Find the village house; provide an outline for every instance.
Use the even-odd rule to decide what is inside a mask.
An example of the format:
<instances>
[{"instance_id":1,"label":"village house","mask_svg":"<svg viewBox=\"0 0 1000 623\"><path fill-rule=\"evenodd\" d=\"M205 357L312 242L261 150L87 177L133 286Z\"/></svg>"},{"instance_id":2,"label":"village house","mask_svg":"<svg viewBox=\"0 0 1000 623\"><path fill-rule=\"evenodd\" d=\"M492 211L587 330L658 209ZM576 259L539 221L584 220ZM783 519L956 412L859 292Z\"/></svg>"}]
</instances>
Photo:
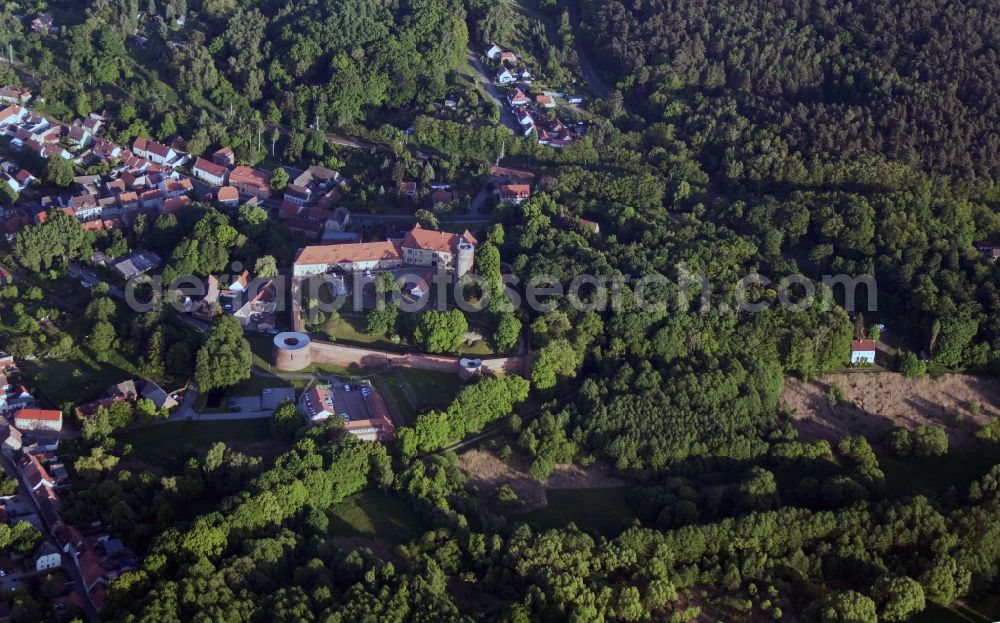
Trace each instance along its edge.
<instances>
[{"instance_id":1,"label":"village house","mask_svg":"<svg viewBox=\"0 0 1000 623\"><path fill-rule=\"evenodd\" d=\"M995 260L1000 259L1000 243L976 242L975 247L986 259Z\"/></svg>"},{"instance_id":2,"label":"village house","mask_svg":"<svg viewBox=\"0 0 1000 623\"><path fill-rule=\"evenodd\" d=\"M169 197L165 199L160 207L160 212L163 214L177 214L185 207L191 203L190 197L183 195L181 196Z\"/></svg>"},{"instance_id":3,"label":"village house","mask_svg":"<svg viewBox=\"0 0 1000 623\"><path fill-rule=\"evenodd\" d=\"M405 182L400 180L397 184L397 191L400 196L406 196L412 198L416 197L417 193L417 186L416 182L411 181Z\"/></svg>"},{"instance_id":4,"label":"village house","mask_svg":"<svg viewBox=\"0 0 1000 623\"><path fill-rule=\"evenodd\" d=\"M90 145L93 139L92 133L82 126L73 126L70 127L66 137L67 142L76 149L84 149Z\"/></svg>"},{"instance_id":5,"label":"village house","mask_svg":"<svg viewBox=\"0 0 1000 623\"><path fill-rule=\"evenodd\" d=\"M0 87L0 102L10 104L17 104L23 106L25 106L31 97L31 92L25 89L9 85Z\"/></svg>"},{"instance_id":6,"label":"village house","mask_svg":"<svg viewBox=\"0 0 1000 623\"><path fill-rule=\"evenodd\" d=\"M193 191L193 185L189 178L170 178L168 177L160 182L160 188L166 197L177 197L188 194Z\"/></svg>"},{"instance_id":7,"label":"village house","mask_svg":"<svg viewBox=\"0 0 1000 623\"><path fill-rule=\"evenodd\" d=\"M432 207L444 204L448 204L455 200L457 195L453 192L446 190L435 190L430 197L430 203Z\"/></svg>"},{"instance_id":8,"label":"village house","mask_svg":"<svg viewBox=\"0 0 1000 623\"><path fill-rule=\"evenodd\" d=\"M154 140L141 137L137 137L133 143L132 148L132 152L136 155L157 164L166 165L175 165L179 159L179 154L170 147Z\"/></svg>"},{"instance_id":9,"label":"village house","mask_svg":"<svg viewBox=\"0 0 1000 623\"><path fill-rule=\"evenodd\" d=\"M526 184L503 184L499 186L497 193L501 203L517 205L530 198L531 194L530 186Z\"/></svg>"},{"instance_id":10,"label":"village house","mask_svg":"<svg viewBox=\"0 0 1000 623\"><path fill-rule=\"evenodd\" d=\"M22 408L14 413L14 426L20 430L53 431L61 431L63 423L63 416L62 411L58 410L41 409L33 408Z\"/></svg>"},{"instance_id":11,"label":"village house","mask_svg":"<svg viewBox=\"0 0 1000 623\"><path fill-rule=\"evenodd\" d=\"M199 157L192 168L193 175L198 179L203 181L212 186L221 186L225 185L228 172L228 168L224 166Z\"/></svg>"},{"instance_id":12,"label":"village house","mask_svg":"<svg viewBox=\"0 0 1000 623\"><path fill-rule=\"evenodd\" d=\"M216 199L221 206L228 208L234 208L239 206L239 191L233 186L227 186L220 187L216 194Z\"/></svg>"},{"instance_id":13,"label":"village house","mask_svg":"<svg viewBox=\"0 0 1000 623\"><path fill-rule=\"evenodd\" d=\"M19 105L12 105L0 110L0 126L6 126L22 122L27 115L27 109L26 109Z\"/></svg>"},{"instance_id":14,"label":"village house","mask_svg":"<svg viewBox=\"0 0 1000 623\"><path fill-rule=\"evenodd\" d=\"M33 31L41 33L48 33L52 31L54 27L54 21L52 15L48 12L37 14L37 16L31 21L31 27Z\"/></svg>"},{"instance_id":15,"label":"village house","mask_svg":"<svg viewBox=\"0 0 1000 623\"><path fill-rule=\"evenodd\" d=\"M504 50L504 49L496 44L491 42L490 46L486 50L484 53L487 58L491 60L496 60L499 56Z\"/></svg>"},{"instance_id":16,"label":"village house","mask_svg":"<svg viewBox=\"0 0 1000 623\"><path fill-rule=\"evenodd\" d=\"M43 571L60 567L62 563L62 554L50 541L46 540L39 545L34 554L36 571Z\"/></svg>"},{"instance_id":17,"label":"village house","mask_svg":"<svg viewBox=\"0 0 1000 623\"><path fill-rule=\"evenodd\" d=\"M240 321L244 329L259 331L268 331L274 328L276 320L277 300L277 289L271 280L258 286L252 296L248 296L246 303L232 314Z\"/></svg>"},{"instance_id":18,"label":"village house","mask_svg":"<svg viewBox=\"0 0 1000 623\"><path fill-rule=\"evenodd\" d=\"M513 73L506 66L502 66L497 70L496 77L496 81L500 84L509 84L513 82L515 78Z\"/></svg>"},{"instance_id":19,"label":"village house","mask_svg":"<svg viewBox=\"0 0 1000 623\"><path fill-rule=\"evenodd\" d=\"M20 409L31 406L35 404L35 399L25 386L21 385L15 386L8 386L7 390L0 393L0 414L8 414Z\"/></svg>"},{"instance_id":20,"label":"village house","mask_svg":"<svg viewBox=\"0 0 1000 623\"><path fill-rule=\"evenodd\" d=\"M551 94L545 93L535 96L535 102L537 106L544 108L553 108L557 105L554 98Z\"/></svg>"},{"instance_id":21,"label":"village house","mask_svg":"<svg viewBox=\"0 0 1000 623\"><path fill-rule=\"evenodd\" d=\"M530 103L530 100L526 94L519 88L512 88L508 96L508 100L511 107L518 107L525 106Z\"/></svg>"},{"instance_id":22,"label":"village house","mask_svg":"<svg viewBox=\"0 0 1000 623\"><path fill-rule=\"evenodd\" d=\"M218 165L227 167L231 167L235 165L235 154L231 147L223 147L212 154L212 162Z\"/></svg>"},{"instance_id":23,"label":"village house","mask_svg":"<svg viewBox=\"0 0 1000 623\"><path fill-rule=\"evenodd\" d=\"M876 356L876 343L872 340L863 339L865 340L853 340L851 344L851 364L874 364Z\"/></svg>"},{"instance_id":24,"label":"village house","mask_svg":"<svg viewBox=\"0 0 1000 623\"><path fill-rule=\"evenodd\" d=\"M3 423L0 427L0 448L5 456L9 458L14 458L21 449L23 445L23 438L21 432L9 424Z\"/></svg>"},{"instance_id":25,"label":"village house","mask_svg":"<svg viewBox=\"0 0 1000 623\"><path fill-rule=\"evenodd\" d=\"M29 490L33 492L43 488L50 489L56 486L55 480L47 471L36 456L29 453L22 452L21 456L18 462L18 466Z\"/></svg>"},{"instance_id":26,"label":"village house","mask_svg":"<svg viewBox=\"0 0 1000 623\"><path fill-rule=\"evenodd\" d=\"M258 197L260 199L265 199L269 198L271 194L270 181L270 173L257 169L241 165L232 169L229 174L229 184L235 187L242 195Z\"/></svg>"}]
</instances>

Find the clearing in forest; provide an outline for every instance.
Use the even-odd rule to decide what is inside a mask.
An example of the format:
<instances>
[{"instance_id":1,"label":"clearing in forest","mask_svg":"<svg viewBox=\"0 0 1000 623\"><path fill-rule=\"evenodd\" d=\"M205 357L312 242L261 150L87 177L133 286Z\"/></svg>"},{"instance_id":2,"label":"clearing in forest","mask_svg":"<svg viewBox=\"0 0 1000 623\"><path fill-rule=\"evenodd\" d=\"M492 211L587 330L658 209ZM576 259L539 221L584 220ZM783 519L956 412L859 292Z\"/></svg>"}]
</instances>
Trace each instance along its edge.
<instances>
[{"instance_id":1,"label":"clearing in forest","mask_svg":"<svg viewBox=\"0 0 1000 623\"><path fill-rule=\"evenodd\" d=\"M968 441L981 424L1000 415L1000 381L987 377L958 374L949 374L934 378L927 376L909 379L897 373L859 371L824 375L808 383L795 378L786 378L781 403L790 411L802 438L807 440L822 439L835 440L850 434L860 434L876 438L897 426L912 428L921 425L933 425L945 428L952 443L963 443ZM831 405L831 388L835 384L843 390L843 400ZM974 413L974 404L978 404L978 414Z\"/></svg>"}]
</instances>

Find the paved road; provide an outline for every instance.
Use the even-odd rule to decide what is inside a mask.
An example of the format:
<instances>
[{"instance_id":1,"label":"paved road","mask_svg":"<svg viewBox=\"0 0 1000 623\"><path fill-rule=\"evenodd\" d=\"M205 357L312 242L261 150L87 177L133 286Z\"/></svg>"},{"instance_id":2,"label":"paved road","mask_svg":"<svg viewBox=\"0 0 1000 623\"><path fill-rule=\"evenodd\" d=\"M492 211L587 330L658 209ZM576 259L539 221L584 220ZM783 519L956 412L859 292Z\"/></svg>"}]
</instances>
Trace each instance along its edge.
<instances>
[{"instance_id":1,"label":"paved road","mask_svg":"<svg viewBox=\"0 0 1000 623\"><path fill-rule=\"evenodd\" d=\"M482 64L477 54L470 45L468 52L468 56L470 61L477 72L480 84L491 100L499 107L501 122L516 134L520 133L522 130L510 109L506 100L494 83L491 75Z\"/></svg>"}]
</instances>

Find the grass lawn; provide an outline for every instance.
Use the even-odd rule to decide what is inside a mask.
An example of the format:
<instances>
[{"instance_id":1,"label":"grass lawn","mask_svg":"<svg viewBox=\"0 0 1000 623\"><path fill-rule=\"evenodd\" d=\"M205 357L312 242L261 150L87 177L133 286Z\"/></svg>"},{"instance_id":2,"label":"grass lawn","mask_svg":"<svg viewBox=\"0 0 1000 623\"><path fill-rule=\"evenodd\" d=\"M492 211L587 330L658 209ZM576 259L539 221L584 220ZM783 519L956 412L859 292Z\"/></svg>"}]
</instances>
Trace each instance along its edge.
<instances>
[{"instance_id":1,"label":"grass lawn","mask_svg":"<svg viewBox=\"0 0 1000 623\"><path fill-rule=\"evenodd\" d=\"M20 360L19 366L38 393L54 406L59 407L67 402L76 402L90 400L100 396L109 386L138 375L138 371L133 365L118 353L114 353L109 362L105 363L98 362L91 356L86 348L79 347L65 358L44 358L32 360Z\"/></svg>"},{"instance_id":2,"label":"grass lawn","mask_svg":"<svg viewBox=\"0 0 1000 623\"><path fill-rule=\"evenodd\" d=\"M395 368L389 376L394 377L397 383L405 383L416 393L420 408L433 407L447 407L453 402L455 397L467 384L455 374L412 368Z\"/></svg>"},{"instance_id":3,"label":"grass lawn","mask_svg":"<svg viewBox=\"0 0 1000 623\"><path fill-rule=\"evenodd\" d=\"M371 379L375 388L383 397L396 426L412 426L416 420L417 410L407 398L403 390L395 380L384 375L378 375Z\"/></svg>"},{"instance_id":4,"label":"grass lawn","mask_svg":"<svg viewBox=\"0 0 1000 623\"><path fill-rule=\"evenodd\" d=\"M546 492L548 503L545 508L522 514L512 514L507 517L514 521L525 521L541 529L562 528L573 522L581 530L611 536L616 535L631 524L636 518L626 501L627 487L550 490Z\"/></svg>"},{"instance_id":5,"label":"grass lawn","mask_svg":"<svg viewBox=\"0 0 1000 623\"><path fill-rule=\"evenodd\" d=\"M410 506L396 494L379 490L366 490L345 499L328 510L331 534L342 536L376 538L386 541L394 545L408 541L420 535L424 530L424 526Z\"/></svg>"},{"instance_id":6,"label":"grass lawn","mask_svg":"<svg viewBox=\"0 0 1000 623\"><path fill-rule=\"evenodd\" d=\"M266 376L251 374L250 378L235 385L229 388L225 392L226 397L243 397L260 396L263 390L269 388L283 388L296 386L295 382L276 377Z\"/></svg>"},{"instance_id":7,"label":"grass lawn","mask_svg":"<svg viewBox=\"0 0 1000 623\"><path fill-rule=\"evenodd\" d=\"M993 465L1000 463L1000 444L985 442L974 442L964 446L957 448L942 456L921 458L917 457L898 458L883 454L879 458L879 465L885 474L889 493L894 496L921 495L938 498L946 492L949 487L954 486L961 492L966 492L971 482L984 476Z\"/></svg>"},{"instance_id":8,"label":"grass lawn","mask_svg":"<svg viewBox=\"0 0 1000 623\"><path fill-rule=\"evenodd\" d=\"M131 430L119 433L118 437L122 442L132 444L135 455L139 458L155 464L168 465L191 449L203 449L219 441L230 443L248 443L264 441L270 439L268 418L255 418L253 419L209 421L192 421L174 422Z\"/></svg>"},{"instance_id":9,"label":"grass lawn","mask_svg":"<svg viewBox=\"0 0 1000 623\"><path fill-rule=\"evenodd\" d=\"M396 352L404 352L408 349L404 343L394 344L384 336L375 337L368 335L365 331L366 319L365 315L351 314L342 314L328 321L320 338L325 340L327 335L332 335L338 343L351 344L374 348L381 350Z\"/></svg>"}]
</instances>

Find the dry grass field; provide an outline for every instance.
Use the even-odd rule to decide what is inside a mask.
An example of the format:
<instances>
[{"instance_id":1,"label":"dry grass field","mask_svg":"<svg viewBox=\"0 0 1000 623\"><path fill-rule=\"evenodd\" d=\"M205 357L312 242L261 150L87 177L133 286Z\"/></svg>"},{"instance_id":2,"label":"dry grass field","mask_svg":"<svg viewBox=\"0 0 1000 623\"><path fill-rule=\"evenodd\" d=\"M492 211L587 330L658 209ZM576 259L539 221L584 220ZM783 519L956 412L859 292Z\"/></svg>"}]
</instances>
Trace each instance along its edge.
<instances>
[{"instance_id":1,"label":"dry grass field","mask_svg":"<svg viewBox=\"0 0 1000 623\"><path fill-rule=\"evenodd\" d=\"M957 444L968 441L980 424L1000 415L1000 381L986 377L956 374L909 379L895 373L859 371L847 373L824 375L808 383L787 377L781 402L793 415L803 439L836 439L852 433L875 437L897 426L912 428L926 423L946 428L951 442ZM832 384L838 385L845 393L845 401L832 406L829 397ZM970 408L974 401L980 406L978 415L973 414Z\"/></svg>"}]
</instances>

